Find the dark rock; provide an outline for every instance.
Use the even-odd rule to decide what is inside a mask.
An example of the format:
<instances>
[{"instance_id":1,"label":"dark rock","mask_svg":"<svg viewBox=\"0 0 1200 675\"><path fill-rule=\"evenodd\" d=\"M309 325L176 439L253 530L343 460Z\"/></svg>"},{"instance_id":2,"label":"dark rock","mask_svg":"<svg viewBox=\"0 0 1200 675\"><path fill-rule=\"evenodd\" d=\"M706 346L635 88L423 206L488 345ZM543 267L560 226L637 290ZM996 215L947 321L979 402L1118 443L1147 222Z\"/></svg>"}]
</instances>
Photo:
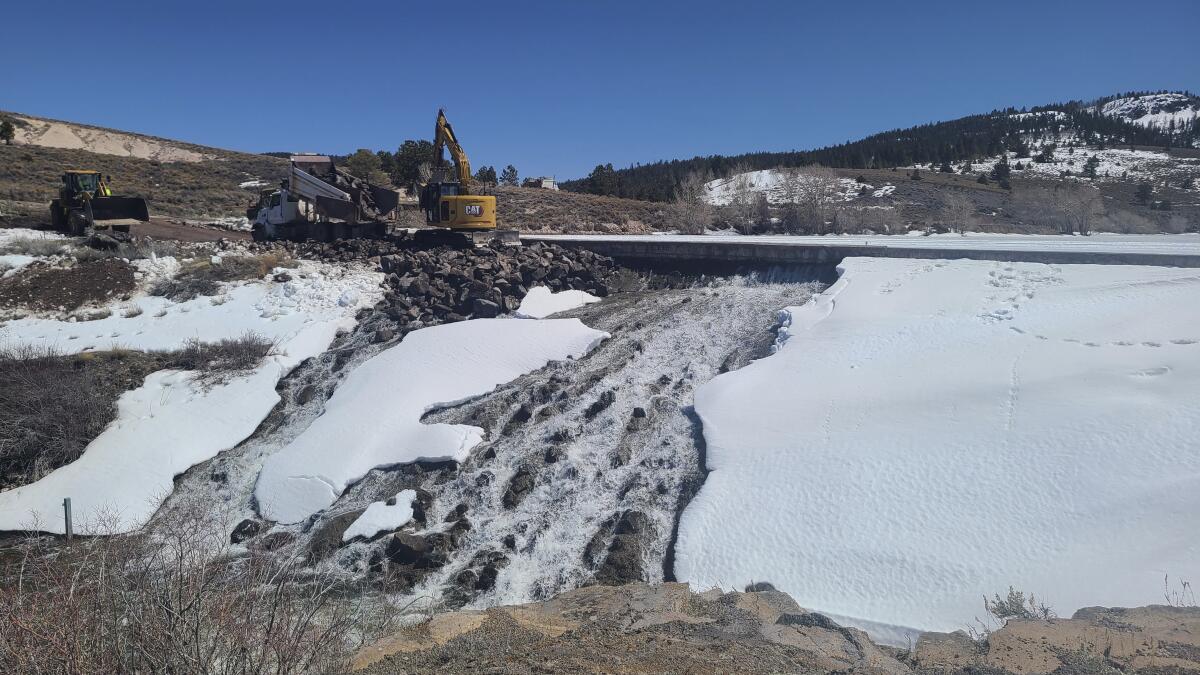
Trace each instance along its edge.
<instances>
[{"instance_id":1,"label":"dark rock","mask_svg":"<svg viewBox=\"0 0 1200 675\"><path fill-rule=\"evenodd\" d=\"M543 457L544 463L551 464L566 458L566 453L561 449L557 447L549 447L545 452Z\"/></svg>"},{"instance_id":2,"label":"dark rock","mask_svg":"<svg viewBox=\"0 0 1200 675\"><path fill-rule=\"evenodd\" d=\"M475 318L494 318L500 314L500 306L496 303L489 300L479 299L473 300L472 313Z\"/></svg>"},{"instance_id":3,"label":"dark rock","mask_svg":"<svg viewBox=\"0 0 1200 675\"><path fill-rule=\"evenodd\" d=\"M392 329L384 327L376 330L373 339L374 342L378 343L390 341L396 336Z\"/></svg>"},{"instance_id":4,"label":"dark rock","mask_svg":"<svg viewBox=\"0 0 1200 675\"><path fill-rule=\"evenodd\" d=\"M615 401L615 391L609 390L602 393L598 400L591 404L585 412L586 419L592 419L601 412L611 406Z\"/></svg>"},{"instance_id":5,"label":"dark rock","mask_svg":"<svg viewBox=\"0 0 1200 675\"><path fill-rule=\"evenodd\" d=\"M302 405L306 404L311 401L316 391L315 386L311 384L308 384L299 389L295 397L296 403Z\"/></svg>"},{"instance_id":6,"label":"dark rock","mask_svg":"<svg viewBox=\"0 0 1200 675\"><path fill-rule=\"evenodd\" d=\"M468 506L464 503L460 503L455 508L450 511L444 519L444 522L452 522L460 519L464 517L468 511Z\"/></svg>"},{"instance_id":7,"label":"dark rock","mask_svg":"<svg viewBox=\"0 0 1200 675\"><path fill-rule=\"evenodd\" d=\"M433 548L426 538L402 532L394 533L388 543L385 554L390 561L396 564L417 567L426 566L434 554Z\"/></svg>"},{"instance_id":8,"label":"dark rock","mask_svg":"<svg viewBox=\"0 0 1200 675\"><path fill-rule=\"evenodd\" d=\"M274 281L280 283L284 283L288 282L292 280L292 276L285 272L274 274L273 279Z\"/></svg>"},{"instance_id":9,"label":"dark rock","mask_svg":"<svg viewBox=\"0 0 1200 675\"><path fill-rule=\"evenodd\" d=\"M778 590L769 582L754 582L756 583L748 584L745 588L745 592L750 593L769 592Z\"/></svg>"},{"instance_id":10,"label":"dark rock","mask_svg":"<svg viewBox=\"0 0 1200 675\"><path fill-rule=\"evenodd\" d=\"M487 591L493 589L498 575L498 569L492 565L487 565L481 569L477 579L474 583L475 590L482 591Z\"/></svg>"},{"instance_id":11,"label":"dark rock","mask_svg":"<svg viewBox=\"0 0 1200 675\"><path fill-rule=\"evenodd\" d=\"M535 478L532 472L525 467L521 467L516 473L510 482L509 486L502 498L503 505L509 509L516 508L525 497L533 488L535 484Z\"/></svg>"},{"instance_id":12,"label":"dark rock","mask_svg":"<svg viewBox=\"0 0 1200 675\"><path fill-rule=\"evenodd\" d=\"M503 538L502 542L504 547L510 550L515 550L516 542L514 534L508 534Z\"/></svg>"},{"instance_id":13,"label":"dark rock","mask_svg":"<svg viewBox=\"0 0 1200 675\"><path fill-rule=\"evenodd\" d=\"M230 540L232 544L238 544L257 535L262 529L263 522L252 519L245 519L235 527L230 536Z\"/></svg>"},{"instance_id":14,"label":"dark rock","mask_svg":"<svg viewBox=\"0 0 1200 675\"><path fill-rule=\"evenodd\" d=\"M311 559L316 560L322 560L343 545L342 537L346 529L363 513L364 509L357 509L324 519L317 525L310 536L308 548Z\"/></svg>"},{"instance_id":15,"label":"dark rock","mask_svg":"<svg viewBox=\"0 0 1200 675\"><path fill-rule=\"evenodd\" d=\"M645 580L645 574L642 563L643 542L654 534L654 528L647 516L639 511L626 511L617 519L613 528L613 536L604 558L595 576L596 582L607 585L616 585ZM589 544L594 557L595 551L596 536Z\"/></svg>"}]
</instances>

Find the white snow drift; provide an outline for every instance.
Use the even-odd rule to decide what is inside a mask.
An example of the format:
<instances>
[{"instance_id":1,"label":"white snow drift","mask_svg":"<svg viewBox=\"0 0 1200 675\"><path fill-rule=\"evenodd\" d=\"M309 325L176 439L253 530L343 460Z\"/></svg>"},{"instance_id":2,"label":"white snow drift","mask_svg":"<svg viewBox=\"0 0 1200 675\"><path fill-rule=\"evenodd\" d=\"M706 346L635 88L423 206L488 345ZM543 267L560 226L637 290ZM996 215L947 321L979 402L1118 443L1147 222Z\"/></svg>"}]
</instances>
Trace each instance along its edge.
<instances>
[{"instance_id":1,"label":"white snow drift","mask_svg":"<svg viewBox=\"0 0 1200 675\"><path fill-rule=\"evenodd\" d=\"M581 357L608 335L589 328L577 319L530 321L507 319L480 319L426 328L408 334L400 344L375 356L350 373L328 401L324 414L291 443L266 461L254 491L263 516L285 523L295 523L331 505L346 487L374 468L423 460L462 460L483 437L483 429L467 425L423 424L419 421L426 411L486 394L496 386L544 366L548 361Z\"/></svg>"},{"instance_id":2,"label":"white snow drift","mask_svg":"<svg viewBox=\"0 0 1200 675\"><path fill-rule=\"evenodd\" d=\"M325 350L339 331L353 328L359 302L371 303L380 295L379 274L361 270L346 272L306 262L288 283L254 282L231 287L219 298L202 297L181 304L150 296L133 301L141 313L115 312L105 319L83 323L41 318L8 322L0 332L0 340L16 343L45 344L70 352L121 346L143 350L179 348L192 336L208 342L233 337L252 331L276 340L276 352L254 371L208 387L195 382L192 372L162 371L151 374L141 387L125 393L118 401L117 418L87 448L80 458L31 484L0 493L0 531L31 529L63 533L62 499L70 496L77 532L128 532L143 526L172 489L175 475L232 447L251 435L279 400L275 384L300 362Z\"/></svg>"},{"instance_id":3,"label":"white snow drift","mask_svg":"<svg viewBox=\"0 0 1200 675\"><path fill-rule=\"evenodd\" d=\"M344 532L342 538L342 542L348 542L358 537L371 538L382 532L390 532L398 529L409 522L413 516L412 502L416 499L416 492L412 490L401 490L389 503L382 501L371 503L367 508Z\"/></svg>"},{"instance_id":4,"label":"white snow drift","mask_svg":"<svg viewBox=\"0 0 1200 675\"><path fill-rule=\"evenodd\" d=\"M839 282L817 301L790 311L778 353L706 384L696 395L711 474L681 519L676 575L701 587L735 587L763 579L792 594L802 606L847 619L884 639L903 640L890 626L938 630L962 629L982 613L981 596L1014 587L1034 593L1065 615L1084 605L1133 606L1162 601L1163 578L1200 579L1200 543L1195 526L1200 503L1200 324L1200 271L1168 268L1081 266L847 258Z\"/></svg>"},{"instance_id":5,"label":"white snow drift","mask_svg":"<svg viewBox=\"0 0 1200 675\"><path fill-rule=\"evenodd\" d=\"M579 290L569 290L554 292L544 286L537 286L529 290L516 311L518 317L540 319L561 312L578 308L591 303L599 302L600 298Z\"/></svg>"}]
</instances>

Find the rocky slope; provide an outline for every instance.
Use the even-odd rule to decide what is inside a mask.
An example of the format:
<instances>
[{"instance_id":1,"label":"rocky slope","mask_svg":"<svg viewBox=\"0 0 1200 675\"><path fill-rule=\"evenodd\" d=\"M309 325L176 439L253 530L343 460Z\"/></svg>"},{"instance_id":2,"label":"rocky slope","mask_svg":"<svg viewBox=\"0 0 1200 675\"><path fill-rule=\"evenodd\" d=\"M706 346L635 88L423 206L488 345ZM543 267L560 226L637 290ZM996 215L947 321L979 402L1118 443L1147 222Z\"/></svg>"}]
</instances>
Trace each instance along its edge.
<instances>
[{"instance_id":1,"label":"rocky slope","mask_svg":"<svg viewBox=\"0 0 1200 675\"><path fill-rule=\"evenodd\" d=\"M913 651L877 646L860 630L840 626L823 615L803 609L792 598L763 583L740 593L713 589L697 593L684 584L668 583L659 585L589 586L538 603L435 614L359 651L351 669L368 674L441 672L562 673L751 673L852 672L897 675L908 673L1068 674L1177 673L1200 672L1200 608L1157 606L1129 609L1087 608L1070 619L1014 620L977 642L964 633L923 635Z\"/></svg>"}]
</instances>

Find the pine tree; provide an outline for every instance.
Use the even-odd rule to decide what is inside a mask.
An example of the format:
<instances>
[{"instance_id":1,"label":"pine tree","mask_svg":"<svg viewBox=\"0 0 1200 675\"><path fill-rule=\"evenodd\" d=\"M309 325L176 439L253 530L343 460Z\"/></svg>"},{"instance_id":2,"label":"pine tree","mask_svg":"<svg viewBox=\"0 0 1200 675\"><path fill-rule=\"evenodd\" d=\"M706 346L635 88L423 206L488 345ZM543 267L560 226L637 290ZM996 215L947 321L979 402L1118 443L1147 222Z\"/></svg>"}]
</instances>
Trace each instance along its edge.
<instances>
[{"instance_id":1,"label":"pine tree","mask_svg":"<svg viewBox=\"0 0 1200 675\"><path fill-rule=\"evenodd\" d=\"M4 141L6 145L10 145L15 136L15 128L11 121L5 119L0 124L0 140Z\"/></svg>"},{"instance_id":2,"label":"pine tree","mask_svg":"<svg viewBox=\"0 0 1200 675\"><path fill-rule=\"evenodd\" d=\"M497 175L493 166L482 166L476 173L474 179L481 184L486 184L495 185L497 182Z\"/></svg>"},{"instance_id":3,"label":"pine tree","mask_svg":"<svg viewBox=\"0 0 1200 675\"><path fill-rule=\"evenodd\" d=\"M1011 169L1007 161L1007 157L1001 157L999 161L994 166L991 171L991 178L992 178L998 181L1006 181L1009 177L1011 173Z\"/></svg>"},{"instance_id":4,"label":"pine tree","mask_svg":"<svg viewBox=\"0 0 1200 675\"><path fill-rule=\"evenodd\" d=\"M500 183L510 186L517 186L518 184L519 178L517 170L512 164L506 166L499 176Z\"/></svg>"},{"instance_id":5,"label":"pine tree","mask_svg":"<svg viewBox=\"0 0 1200 675\"><path fill-rule=\"evenodd\" d=\"M1093 179L1097 177L1097 169L1099 165L1099 160L1097 156L1093 154L1089 158L1085 164L1081 172L1082 176Z\"/></svg>"}]
</instances>

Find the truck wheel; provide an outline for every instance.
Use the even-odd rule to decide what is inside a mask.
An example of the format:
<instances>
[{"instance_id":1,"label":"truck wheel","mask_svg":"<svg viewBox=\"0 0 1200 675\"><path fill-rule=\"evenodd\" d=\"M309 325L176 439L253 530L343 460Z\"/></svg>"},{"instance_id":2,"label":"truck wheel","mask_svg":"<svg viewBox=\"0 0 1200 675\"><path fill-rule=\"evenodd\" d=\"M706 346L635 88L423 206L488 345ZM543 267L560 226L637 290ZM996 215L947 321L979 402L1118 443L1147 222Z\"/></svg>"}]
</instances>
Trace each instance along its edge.
<instances>
[{"instance_id":1,"label":"truck wheel","mask_svg":"<svg viewBox=\"0 0 1200 675\"><path fill-rule=\"evenodd\" d=\"M258 242L267 241L267 234L263 225L255 223L251 230L252 240Z\"/></svg>"}]
</instances>

